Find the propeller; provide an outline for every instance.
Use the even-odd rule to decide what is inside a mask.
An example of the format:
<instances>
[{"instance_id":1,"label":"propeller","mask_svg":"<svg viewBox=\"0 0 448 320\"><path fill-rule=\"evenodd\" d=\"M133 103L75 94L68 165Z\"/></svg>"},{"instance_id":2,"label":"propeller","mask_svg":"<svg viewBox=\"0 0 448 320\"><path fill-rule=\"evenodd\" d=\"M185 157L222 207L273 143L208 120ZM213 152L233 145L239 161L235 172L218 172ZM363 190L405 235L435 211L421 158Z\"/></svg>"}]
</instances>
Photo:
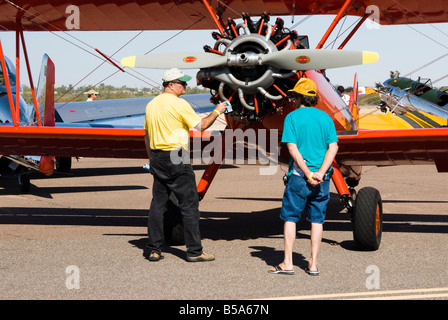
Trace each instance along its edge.
<instances>
[{"instance_id":1,"label":"propeller","mask_svg":"<svg viewBox=\"0 0 448 320\"><path fill-rule=\"evenodd\" d=\"M299 70L317 70L343 67L366 64L375 62L379 59L379 55L375 52L363 51L321 50L323 49L304 49L302 50L284 50L261 56L262 64L266 64L280 69Z\"/></svg>"},{"instance_id":2,"label":"propeller","mask_svg":"<svg viewBox=\"0 0 448 320\"><path fill-rule=\"evenodd\" d=\"M213 53L205 52L175 52L173 53L163 53L159 54L143 55L127 57L121 60L121 64L126 67L139 68L166 69L172 68L187 69L198 69L218 66L227 64L227 57Z\"/></svg>"},{"instance_id":3,"label":"propeller","mask_svg":"<svg viewBox=\"0 0 448 320\"><path fill-rule=\"evenodd\" d=\"M376 62L379 58L378 53L367 51L350 51L334 50L312 49L302 49L298 50L286 50L263 54L251 53L229 53L222 55L206 52L198 52L194 53L188 52L167 53L135 56L127 57L121 60L121 64L126 67L141 68L166 69L175 67L181 69L197 69L215 67L225 65L248 67L260 65L269 65L280 69L295 70L317 70L351 66L371 63Z\"/></svg>"}]
</instances>

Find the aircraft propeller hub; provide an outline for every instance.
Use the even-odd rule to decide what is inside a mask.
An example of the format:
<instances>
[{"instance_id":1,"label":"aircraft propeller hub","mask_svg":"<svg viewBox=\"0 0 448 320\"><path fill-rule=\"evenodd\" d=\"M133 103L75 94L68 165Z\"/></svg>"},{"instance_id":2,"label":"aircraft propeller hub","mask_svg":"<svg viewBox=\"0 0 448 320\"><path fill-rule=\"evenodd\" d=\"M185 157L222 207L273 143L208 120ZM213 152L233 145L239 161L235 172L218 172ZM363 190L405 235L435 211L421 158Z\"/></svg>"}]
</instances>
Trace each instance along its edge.
<instances>
[{"instance_id":1,"label":"aircraft propeller hub","mask_svg":"<svg viewBox=\"0 0 448 320\"><path fill-rule=\"evenodd\" d=\"M236 89L241 88L245 94L253 94L257 93L259 87L266 89L270 87L274 82L273 73L278 70L271 66L261 64L261 55L268 52L274 52L278 51L274 44L258 34L254 35L250 34L240 36L232 41L226 48L223 53L228 56L228 62L226 70L230 75L229 80L226 84Z\"/></svg>"},{"instance_id":2,"label":"aircraft propeller hub","mask_svg":"<svg viewBox=\"0 0 448 320\"><path fill-rule=\"evenodd\" d=\"M219 67L201 69L197 77L199 81L206 79L213 79L221 82L236 91L239 89L245 94L256 94L260 89L258 88L266 89L270 87L274 82L273 74L279 70L271 66L261 64L261 57L263 53L278 51L273 43L265 40L265 37L258 35L244 35L235 39L229 43L222 54L227 57L227 65ZM217 48L221 44L218 41Z\"/></svg>"}]
</instances>

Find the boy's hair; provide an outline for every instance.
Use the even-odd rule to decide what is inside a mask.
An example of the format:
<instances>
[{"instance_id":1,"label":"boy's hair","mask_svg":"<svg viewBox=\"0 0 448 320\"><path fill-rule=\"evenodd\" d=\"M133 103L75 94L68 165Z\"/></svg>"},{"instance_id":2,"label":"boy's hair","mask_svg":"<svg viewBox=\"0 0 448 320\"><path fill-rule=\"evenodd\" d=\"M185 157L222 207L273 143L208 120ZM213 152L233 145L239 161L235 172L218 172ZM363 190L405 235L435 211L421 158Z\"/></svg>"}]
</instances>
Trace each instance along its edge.
<instances>
[{"instance_id":1,"label":"boy's hair","mask_svg":"<svg viewBox=\"0 0 448 320\"><path fill-rule=\"evenodd\" d=\"M319 98L317 93L315 96L311 96L298 94L301 98L301 104L307 107L312 107L316 105L317 105L318 99Z\"/></svg>"}]
</instances>

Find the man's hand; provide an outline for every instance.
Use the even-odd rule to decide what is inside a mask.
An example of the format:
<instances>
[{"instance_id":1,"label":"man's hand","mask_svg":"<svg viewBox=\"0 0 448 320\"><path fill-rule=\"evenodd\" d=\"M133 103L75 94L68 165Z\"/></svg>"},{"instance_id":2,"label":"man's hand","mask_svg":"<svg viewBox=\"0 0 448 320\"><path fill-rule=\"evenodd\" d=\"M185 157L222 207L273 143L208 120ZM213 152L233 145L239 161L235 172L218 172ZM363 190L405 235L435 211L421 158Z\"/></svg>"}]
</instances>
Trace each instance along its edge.
<instances>
[{"instance_id":1,"label":"man's hand","mask_svg":"<svg viewBox=\"0 0 448 320\"><path fill-rule=\"evenodd\" d=\"M312 175L311 179L306 180L313 186L317 186L320 185L323 181L323 175L321 173L317 172L313 172Z\"/></svg>"},{"instance_id":2,"label":"man's hand","mask_svg":"<svg viewBox=\"0 0 448 320\"><path fill-rule=\"evenodd\" d=\"M225 102L220 102L216 107L215 109L220 113L222 114L223 113L227 110L227 104L226 106Z\"/></svg>"}]
</instances>

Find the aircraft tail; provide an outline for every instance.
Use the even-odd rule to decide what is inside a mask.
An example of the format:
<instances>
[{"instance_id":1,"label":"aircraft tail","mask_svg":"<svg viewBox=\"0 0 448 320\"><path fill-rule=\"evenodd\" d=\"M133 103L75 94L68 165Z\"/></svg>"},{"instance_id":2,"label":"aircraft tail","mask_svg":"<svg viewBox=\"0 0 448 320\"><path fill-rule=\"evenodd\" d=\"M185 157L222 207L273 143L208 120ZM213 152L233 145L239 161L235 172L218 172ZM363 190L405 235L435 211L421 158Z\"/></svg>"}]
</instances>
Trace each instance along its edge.
<instances>
[{"instance_id":1,"label":"aircraft tail","mask_svg":"<svg viewBox=\"0 0 448 320\"><path fill-rule=\"evenodd\" d=\"M357 74L355 72L353 88L350 95L349 105L349 109L351 113L353 122L352 129L354 130L358 130L359 128L359 90L357 78Z\"/></svg>"},{"instance_id":2,"label":"aircraft tail","mask_svg":"<svg viewBox=\"0 0 448 320\"><path fill-rule=\"evenodd\" d=\"M54 64L48 55L44 54L40 71L37 92L38 110L39 110L41 125L46 126L55 126L55 119L54 96L55 74L55 68Z\"/></svg>"}]
</instances>

